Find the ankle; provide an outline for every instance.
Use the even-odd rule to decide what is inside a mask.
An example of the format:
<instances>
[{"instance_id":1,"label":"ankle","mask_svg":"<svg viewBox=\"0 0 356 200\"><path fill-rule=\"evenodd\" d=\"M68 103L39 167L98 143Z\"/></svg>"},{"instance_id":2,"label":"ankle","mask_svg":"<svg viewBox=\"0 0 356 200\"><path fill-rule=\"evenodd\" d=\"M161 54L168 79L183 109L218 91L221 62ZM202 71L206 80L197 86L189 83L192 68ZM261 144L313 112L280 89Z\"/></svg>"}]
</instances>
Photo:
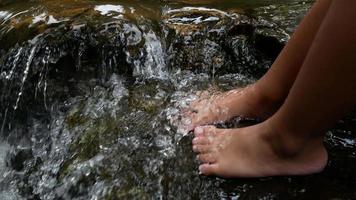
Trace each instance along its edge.
<instances>
[{"instance_id":1,"label":"ankle","mask_svg":"<svg viewBox=\"0 0 356 200\"><path fill-rule=\"evenodd\" d=\"M249 99L255 99L254 105L251 106L258 107L269 108L266 110L267 109L262 109L263 113L259 113L260 117L264 118L265 119L274 114L279 108L282 104L284 99L279 99L281 98L274 97L268 94L267 90L266 90L259 86L259 84L255 83L247 87L252 97Z\"/></svg>"},{"instance_id":2,"label":"ankle","mask_svg":"<svg viewBox=\"0 0 356 200\"><path fill-rule=\"evenodd\" d=\"M264 140L271 145L272 150L276 153L275 154L281 157L292 157L296 156L301 153L306 146L308 142L308 138L303 134L294 133L294 131L281 129L280 127L276 126L268 120L263 123L264 125L263 129L265 130L263 137Z\"/></svg>"},{"instance_id":3,"label":"ankle","mask_svg":"<svg viewBox=\"0 0 356 200\"><path fill-rule=\"evenodd\" d=\"M274 94L270 92L270 90L265 88L265 86L258 82L255 83L250 86L253 87L254 93L256 93L257 96L258 94L258 100L259 98L261 102L268 103L268 105L274 106L277 109L282 105L286 97L284 95Z\"/></svg>"}]
</instances>

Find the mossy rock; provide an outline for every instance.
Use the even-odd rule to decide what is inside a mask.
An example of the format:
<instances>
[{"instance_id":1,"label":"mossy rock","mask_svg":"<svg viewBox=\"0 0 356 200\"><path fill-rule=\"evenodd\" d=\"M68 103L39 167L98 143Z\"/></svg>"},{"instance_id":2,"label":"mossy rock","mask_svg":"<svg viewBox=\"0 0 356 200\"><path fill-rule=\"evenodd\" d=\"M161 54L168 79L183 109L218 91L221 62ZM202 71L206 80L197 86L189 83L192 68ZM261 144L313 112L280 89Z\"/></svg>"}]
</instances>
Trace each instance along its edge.
<instances>
[{"instance_id":1,"label":"mossy rock","mask_svg":"<svg viewBox=\"0 0 356 200\"><path fill-rule=\"evenodd\" d=\"M129 106L133 108L134 109L143 111L152 114L156 114L166 106L169 101L169 94L168 96L169 91L172 91L172 88L162 83L153 81L149 81L144 84L136 85L135 85L130 88L130 94L128 99L129 103Z\"/></svg>"},{"instance_id":2,"label":"mossy rock","mask_svg":"<svg viewBox=\"0 0 356 200\"><path fill-rule=\"evenodd\" d=\"M76 107L72 110L69 113L66 119L66 123L70 129L72 129L77 126L81 126L85 124L89 121L89 119L88 117L83 115L82 113L85 105L84 103L81 103L80 106Z\"/></svg>"},{"instance_id":3,"label":"mossy rock","mask_svg":"<svg viewBox=\"0 0 356 200\"><path fill-rule=\"evenodd\" d=\"M137 187L128 187L118 188L114 187L111 192L110 192L102 199L106 200L110 200L133 199L140 199L145 200L152 199L152 196L146 192L143 188Z\"/></svg>"}]
</instances>

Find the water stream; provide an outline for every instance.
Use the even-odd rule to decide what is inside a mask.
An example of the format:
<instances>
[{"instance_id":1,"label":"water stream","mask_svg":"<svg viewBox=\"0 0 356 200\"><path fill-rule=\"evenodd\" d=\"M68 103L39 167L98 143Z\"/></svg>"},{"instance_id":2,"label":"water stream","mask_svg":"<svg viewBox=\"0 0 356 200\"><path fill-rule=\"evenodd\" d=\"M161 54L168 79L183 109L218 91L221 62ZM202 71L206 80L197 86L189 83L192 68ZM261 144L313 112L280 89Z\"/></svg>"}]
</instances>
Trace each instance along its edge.
<instances>
[{"instance_id":1,"label":"water stream","mask_svg":"<svg viewBox=\"0 0 356 200\"><path fill-rule=\"evenodd\" d=\"M191 137L182 126L180 111L198 97L197 92L205 90L212 94L247 85L255 81L266 72L303 16L311 5L312 1L279 1L261 0L249 1L235 0L213 1L168 0L164 1L153 0L89 1L79 0L14 1L0 0L0 199L57 199L288 199L355 199L356 167L356 115L351 113L328 132L325 142L330 154L330 160L327 168L323 173L304 177L281 177L257 179L235 179L229 180L199 175L197 169L198 163L191 148ZM245 126L257 121L237 118L232 122L220 126Z\"/></svg>"}]
</instances>

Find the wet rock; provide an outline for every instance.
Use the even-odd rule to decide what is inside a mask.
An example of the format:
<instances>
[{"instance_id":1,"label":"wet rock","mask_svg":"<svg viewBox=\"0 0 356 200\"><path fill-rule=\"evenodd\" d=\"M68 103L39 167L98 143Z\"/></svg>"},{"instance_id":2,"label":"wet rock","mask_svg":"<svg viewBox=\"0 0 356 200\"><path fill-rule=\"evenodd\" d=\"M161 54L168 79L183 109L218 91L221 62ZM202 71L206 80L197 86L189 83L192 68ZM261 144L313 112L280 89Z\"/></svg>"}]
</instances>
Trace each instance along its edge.
<instances>
[{"instance_id":1,"label":"wet rock","mask_svg":"<svg viewBox=\"0 0 356 200\"><path fill-rule=\"evenodd\" d=\"M109 79L113 73L120 74L130 77L135 73L139 75L145 73L160 73L160 69L155 70L157 63L162 63L160 56L153 54L158 50L156 45L149 46L152 42L159 41L154 32L147 32L134 23L129 22L125 17L115 11L108 13L100 12L100 8L89 6L79 9L68 10L63 13L52 13L53 16L62 15L61 21L54 24L48 24L51 14L44 14L42 19L35 23L33 21L37 18L29 14L19 15L12 18L10 22L6 22L4 26L10 26L11 31L1 35L0 41L10 41L9 46L13 46L1 56L0 62L1 66L0 83L2 93L0 100L2 105L0 113L8 113L0 119L21 119L20 114L24 119L27 113L45 112L54 101L64 101L69 98L80 94L83 95L98 83L103 83ZM21 27L34 30L34 36L25 31L21 31ZM20 36L14 35L12 31L24 35ZM2 51L6 51L6 46L1 46ZM15 40L19 45L10 44ZM14 36L17 40L9 38ZM18 121L23 124L27 122ZM82 84L86 82L90 84Z\"/></svg>"},{"instance_id":2,"label":"wet rock","mask_svg":"<svg viewBox=\"0 0 356 200\"><path fill-rule=\"evenodd\" d=\"M28 148L22 148L24 149L19 148L21 149L17 149L14 151L10 152L7 159L8 161L8 165L12 168L17 171L22 171L27 163L25 162L33 158L32 149Z\"/></svg>"},{"instance_id":3,"label":"wet rock","mask_svg":"<svg viewBox=\"0 0 356 200\"><path fill-rule=\"evenodd\" d=\"M232 64L228 54L225 50L222 39L226 33L226 28L232 24L233 19L234 18L227 13L213 9L185 7L185 8L167 11L163 17L163 22L167 29L168 47L170 67L178 66L183 69L187 69L199 72L208 72L214 74L226 66Z\"/></svg>"},{"instance_id":4,"label":"wet rock","mask_svg":"<svg viewBox=\"0 0 356 200\"><path fill-rule=\"evenodd\" d=\"M128 187L124 189L114 187L111 191L111 192L106 195L103 199L108 200L130 199L136 198L143 199L150 199L151 197L151 195L150 195L141 188L139 187Z\"/></svg>"},{"instance_id":5,"label":"wet rock","mask_svg":"<svg viewBox=\"0 0 356 200\"><path fill-rule=\"evenodd\" d=\"M274 35L279 36L280 39L284 40L288 39L288 34L293 33L296 27L300 22L306 13L312 5L314 1L305 0L307 1L297 1L286 4L283 3L266 6L260 7L253 10L250 14L253 17L257 19L259 25L263 27L267 27L280 29L273 33L271 32L269 33ZM281 32L282 29L285 33Z\"/></svg>"},{"instance_id":6,"label":"wet rock","mask_svg":"<svg viewBox=\"0 0 356 200\"><path fill-rule=\"evenodd\" d=\"M284 47L284 43L280 42L277 37L273 37L268 35L261 34L257 34L255 40L256 48L267 56L272 60L275 60Z\"/></svg>"},{"instance_id":7,"label":"wet rock","mask_svg":"<svg viewBox=\"0 0 356 200\"><path fill-rule=\"evenodd\" d=\"M32 111L36 109L36 112L45 112L49 105L56 101L63 101L72 96L85 93L89 88L83 88L81 82L93 80L92 84L100 83L110 78L110 75L115 72L119 74L128 74L132 73L132 68L122 59L123 55L123 46L118 36L108 31L107 34L93 34L97 32L88 27L76 30L70 29L68 31L66 26L54 30L49 34L41 35L33 40L20 47L16 47L7 53L2 61L2 70L1 77L2 93L1 97L2 107L2 112L8 112L7 117L12 118L20 115L25 116L32 104ZM81 66L89 61L92 65ZM100 55L93 59L92 55ZM110 28L109 24L106 28Z\"/></svg>"},{"instance_id":8,"label":"wet rock","mask_svg":"<svg viewBox=\"0 0 356 200\"><path fill-rule=\"evenodd\" d=\"M265 28L267 21L264 26L254 19L239 13L230 13L212 9L185 7L185 8L167 11L163 17L164 21L164 25L167 29L168 49L170 66L180 66L180 68L201 72L209 73L215 75L220 75L230 73L241 73L259 77L264 74L283 47L285 41L275 28Z\"/></svg>"},{"instance_id":9,"label":"wet rock","mask_svg":"<svg viewBox=\"0 0 356 200\"><path fill-rule=\"evenodd\" d=\"M329 192L322 197L354 197L353 187L340 187L345 181L353 185L355 181L347 176L353 176L355 170L342 165L353 166L355 145L348 131L354 132L352 117L343 122L326 139L327 148L336 153L343 148L345 157L333 155L326 174L311 177L293 178L288 177L245 180L229 180L200 176L197 169L198 163L191 148L192 135L179 126L180 110L185 108L197 98L196 91L207 90L212 93L244 86L252 82L266 71L286 41L297 22L296 18L304 12L309 4L295 3L257 8L250 10L235 9L224 11L209 8L187 7L172 1L163 7L159 5L146 5L157 1L124 1L122 5L106 4L102 2L48 0L29 2L34 9L18 15L10 12L0 14L1 31L0 42L6 46L0 46L0 122L1 132L15 149L8 164L13 170L6 170L4 182L0 176L0 183L13 184L14 189L24 198L41 199L176 199L271 198L289 199L315 197L314 191L321 194L326 187ZM224 124L217 124L221 129L251 125L257 120L237 118ZM20 138L30 144L27 151L21 148ZM321 190L318 185L326 186Z\"/></svg>"},{"instance_id":10,"label":"wet rock","mask_svg":"<svg viewBox=\"0 0 356 200\"><path fill-rule=\"evenodd\" d=\"M249 16L254 19L253 23L256 29L256 45L257 49L264 53L273 60L276 58L283 47L285 42L289 40L290 36L294 31L296 27L311 6L312 2L310 1L302 1L300 2L293 2L289 4L279 4L261 7L257 8L246 13Z\"/></svg>"},{"instance_id":11,"label":"wet rock","mask_svg":"<svg viewBox=\"0 0 356 200\"><path fill-rule=\"evenodd\" d=\"M129 105L138 110L141 110L150 113L155 113L159 112L161 107L162 108L166 106L169 101L169 96L167 96L167 93L173 89L173 88L168 85L165 85L161 83L152 81L148 81L143 84L138 84L133 86L130 90Z\"/></svg>"}]
</instances>

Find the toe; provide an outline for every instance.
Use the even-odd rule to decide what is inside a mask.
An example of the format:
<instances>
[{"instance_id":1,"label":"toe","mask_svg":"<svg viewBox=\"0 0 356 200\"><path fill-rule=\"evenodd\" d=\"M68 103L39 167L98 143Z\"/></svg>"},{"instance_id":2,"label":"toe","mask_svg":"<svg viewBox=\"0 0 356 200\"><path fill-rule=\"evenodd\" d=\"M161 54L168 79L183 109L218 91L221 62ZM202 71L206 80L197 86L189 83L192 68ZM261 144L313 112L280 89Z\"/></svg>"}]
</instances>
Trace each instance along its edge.
<instances>
[{"instance_id":1,"label":"toe","mask_svg":"<svg viewBox=\"0 0 356 200\"><path fill-rule=\"evenodd\" d=\"M193 145L193 151L196 153L209 153L211 150L209 146L207 145Z\"/></svg>"},{"instance_id":2,"label":"toe","mask_svg":"<svg viewBox=\"0 0 356 200\"><path fill-rule=\"evenodd\" d=\"M205 137L195 137L192 142L193 145L208 145L210 144L210 140Z\"/></svg>"},{"instance_id":3,"label":"toe","mask_svg":"<svg viewBox=\"0 0 356 200\"><path fill-rule=\"evenodd\" d=\"M202 100L196 100L194 101L189 104L190 108L195 108L199 106L201 101Z\"/></svg>"},{"instance_id":4,"label":"toe","mask_svg":"<svg viewBox=\"0 0 356 200\"><path fill-rule=\"evenodd\" d=\"M216 134L217 130L215 126L199 126L194 129L194 132L196 137L205 136L214 136Z\"/></svg>"},{"instance_id":5,"label":"toe","mask_svg":"<svg viewBox=\"0 0 356 200\"><path fill-rule=\"evenodd\" d=\"M205 136L215 136L218 130L215 126L205 126L200 128L202 128L202 134Z\"/></svg>"},{"instance_id":6,"label":"toe","mask_svg":"<svg viewBox=\"0 0 356 200\"><path fill-rule=\"evenodd\" d=\"M200 173L208 176L213 175L219 174L218 173L218 164L203 164L199 166L199 171Z\"/></svg>"},{"instance_id":7,"label":"toe","mask_svg":"<svg viewBox=\"0 0 356 200\"><path fill-rule=\"evenodd\" d=\"M196 137L204 136L204 131L203 127L199 127L201 126L197 127L194 129L194 133Z\"/></svg>"},{"instance_id":8,"label":"toe","mask_svg":"<svg viewBox=\"0 0 356 200\"><path fill-rule=\"evenodd\" d=\"M204 154L200 154L196 157L202 162L205 163L212 164L217 162L217 158L215 154L211 153L208 153Z\"/></svg>"}]
</instances>

